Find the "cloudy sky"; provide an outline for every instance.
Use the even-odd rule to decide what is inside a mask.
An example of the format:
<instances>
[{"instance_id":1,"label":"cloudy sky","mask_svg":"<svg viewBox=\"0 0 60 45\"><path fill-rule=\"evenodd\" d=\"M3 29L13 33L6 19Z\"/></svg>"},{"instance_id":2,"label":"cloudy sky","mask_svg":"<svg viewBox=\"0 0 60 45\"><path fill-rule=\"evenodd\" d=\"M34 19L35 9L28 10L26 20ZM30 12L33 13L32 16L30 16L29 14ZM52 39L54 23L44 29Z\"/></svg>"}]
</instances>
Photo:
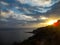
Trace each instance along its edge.
<instances>
[{"instance_id":1,"label":"cloudy sky","mask_svg":"<svg viewBox=\"0 0 60 45\"><path fill-rule=\"evenodd\" d=\"M60 19L60 0L0 0L0 13L1 11L0 16L0 25L3 25L1 26L0 27L28 27L26 28L31 27L37 27L46 26L47 24L46 23L50 20L55 20Z\"/></svg>"}]
</instances>

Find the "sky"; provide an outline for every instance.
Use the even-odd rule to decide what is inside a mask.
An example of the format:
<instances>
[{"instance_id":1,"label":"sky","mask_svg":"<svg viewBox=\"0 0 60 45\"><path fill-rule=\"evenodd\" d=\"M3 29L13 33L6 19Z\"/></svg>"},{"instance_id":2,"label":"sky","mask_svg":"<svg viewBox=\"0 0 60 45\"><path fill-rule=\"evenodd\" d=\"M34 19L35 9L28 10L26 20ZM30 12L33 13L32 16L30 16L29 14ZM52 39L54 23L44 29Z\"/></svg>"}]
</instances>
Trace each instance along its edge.
<instances>
[{"instance_id":1,"label":"sky","mask_svg":"<svg viewBox=\"0 0 60 45\"><path fill-rule=\"evenodd\" d=\"M40 27L47 26L47 24L49 21L50 20L56 20L60 19L60 0L0 0L0 26L1 24L0 28L6 28L4 27L11 28L27 28Z\"/></svg>"}]
</instances>

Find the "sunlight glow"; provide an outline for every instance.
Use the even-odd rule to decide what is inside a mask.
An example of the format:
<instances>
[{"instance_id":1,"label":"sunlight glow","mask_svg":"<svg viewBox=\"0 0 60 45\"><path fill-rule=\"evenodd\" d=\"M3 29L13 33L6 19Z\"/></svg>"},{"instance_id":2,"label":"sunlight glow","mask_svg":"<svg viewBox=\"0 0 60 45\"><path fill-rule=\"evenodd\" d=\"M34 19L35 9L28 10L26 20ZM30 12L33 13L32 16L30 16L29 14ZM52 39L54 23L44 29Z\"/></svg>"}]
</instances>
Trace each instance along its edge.
<instances>
[{"instance_id":1,"label":"sunlight glow","mask_svg":"<svg viewBox=\"0 0 60 45\"><path fill-rule=\"evenodd\" d=\"M53 23L57 22L57 20L50 20L50 22L49 20L47 24L50 25L55 24Z\"/></svg>"},{"instance_id":2,"label":"sunlight glow","mask_svg":"<svg viewBox=\"0 0 60 45\"><path fill-rule=\"evenodd\" d=\"M46 17L41 17L42 20L49 19Z\"/></svg>"}]
</instances>

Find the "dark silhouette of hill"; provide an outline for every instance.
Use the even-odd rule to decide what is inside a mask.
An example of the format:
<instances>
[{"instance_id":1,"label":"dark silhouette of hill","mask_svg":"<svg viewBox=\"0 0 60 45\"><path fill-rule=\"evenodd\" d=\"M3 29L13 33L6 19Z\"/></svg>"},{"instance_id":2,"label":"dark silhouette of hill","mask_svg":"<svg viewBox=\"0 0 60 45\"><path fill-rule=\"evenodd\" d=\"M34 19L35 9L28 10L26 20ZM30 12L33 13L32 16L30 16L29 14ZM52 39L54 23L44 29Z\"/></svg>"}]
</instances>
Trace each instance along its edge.
<instances>
[{"instance_id":1,"label":"dark silhouette of hill","mask_svg":"<svg viewBox=\"0 0 60 45\"><path fill-rule=\"evenodd\" d=\"M60 20L57 21L57 22L52 25L44 27L39 28L33 31L34 32L30 32L28 33L33 33L34 35L33 36L28 38L29 39L22 41L24 42L18 43L15 42L14 45L60 45Z\"/></svg>"}]
</instances>

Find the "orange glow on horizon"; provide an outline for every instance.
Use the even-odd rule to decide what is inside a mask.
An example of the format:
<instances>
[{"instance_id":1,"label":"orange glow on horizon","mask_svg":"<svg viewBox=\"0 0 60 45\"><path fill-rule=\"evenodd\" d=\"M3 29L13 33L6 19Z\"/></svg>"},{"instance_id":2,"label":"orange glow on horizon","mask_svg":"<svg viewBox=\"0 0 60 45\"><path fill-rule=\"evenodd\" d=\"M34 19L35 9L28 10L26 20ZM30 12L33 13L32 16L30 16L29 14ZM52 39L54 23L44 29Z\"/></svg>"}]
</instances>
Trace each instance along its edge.
<instances>
[{"instance_id":1,"label":"orange glow on horizon","mask_svg":"<svg viewBox=\"0 0 60 45\"><path fill-rule=\"evenodd\" d=\"M58 21L56 20L49 20L47 23L47 25L51 25L55 23L56 22Z\"/></svg>"}]
</instances>

